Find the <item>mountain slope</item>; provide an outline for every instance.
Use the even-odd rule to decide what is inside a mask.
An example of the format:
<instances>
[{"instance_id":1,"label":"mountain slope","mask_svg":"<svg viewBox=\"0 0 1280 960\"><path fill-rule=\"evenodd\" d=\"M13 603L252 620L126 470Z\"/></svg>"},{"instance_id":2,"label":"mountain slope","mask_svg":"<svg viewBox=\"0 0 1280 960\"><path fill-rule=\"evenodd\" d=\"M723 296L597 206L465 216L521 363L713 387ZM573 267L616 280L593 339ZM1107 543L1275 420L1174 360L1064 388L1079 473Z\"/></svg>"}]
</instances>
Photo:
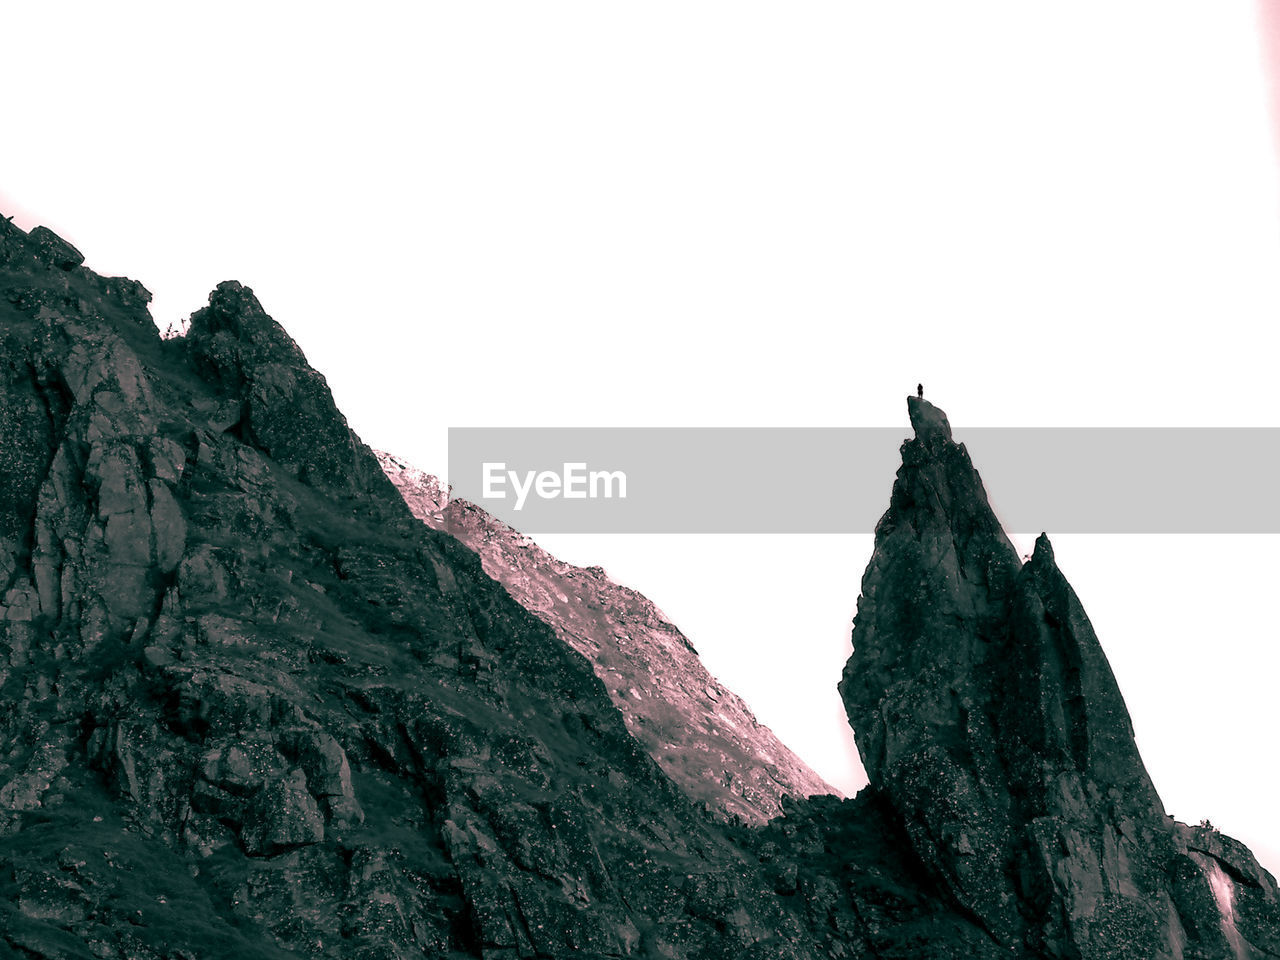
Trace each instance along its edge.
<instances>
[{"instance_id":1,"label":"mountain slope","mask_svg":"<svg viewBox=\"0 0 1280 960\"><path fill-rule=\"evenodd\" d=\"M762 823L781 813L781 797L837 793L754 717L748 706L708 672L690 643L645 596L613 582L600 567L581 568L557 560L531 540L469 502L449 499L437 479L387 454L378 453L379 463L417 517L435 528L446 530L477 553L486 572L591 663L629 728L668 775L693 798L722 813L737 816L750 823Z\"/></svg>"},{"instance_id":2,"label":"mountain slope","mask_svg":"<svg viewBox=\"0 0 1280 960\"><path fill-rule=\"evenodd\" d=\"M854 798L780 799L783 815L758 828L713 816L670 778L633 735L589 661L510 595L460 539L419 522L338 412L323 379L244 286L220 283L181 340L158 338L140 284L91 273L76 250L46 230L22 231L0 218L0 698L0 950L27 960L204 960L208 958L664 958L668 960L1152 958L1231 960L1280 955L1276 884L1242 846L1210 829L1185 827L1165 817L1135 748L1123 703L1085 615L1043 540L1031 562L1020 565L991 514L978 476L937 408L913 401L910 439L866 576L842 691L873 784Z\"/></svg>"},{"instance_id":3,"label":"mountain slope","mask_svg":"<svg viewBox=\"0 0 1280 960\"><path fill-rule=\"evenodd\" d=\"M811 957L811 939L757 862L678 790L630 735L589 664L482 572L479 559L456 540L414 520L370 453L346 427L322 378L245 287L220 283L182 341L160 341L137 285L97 277L36 230L31 236L0 222L0 328L4 337L5 524L0 553L0 691L9 705L0 728L0 939L21 956L51 958L546 956Z\"/></svg>"}]
</instances>

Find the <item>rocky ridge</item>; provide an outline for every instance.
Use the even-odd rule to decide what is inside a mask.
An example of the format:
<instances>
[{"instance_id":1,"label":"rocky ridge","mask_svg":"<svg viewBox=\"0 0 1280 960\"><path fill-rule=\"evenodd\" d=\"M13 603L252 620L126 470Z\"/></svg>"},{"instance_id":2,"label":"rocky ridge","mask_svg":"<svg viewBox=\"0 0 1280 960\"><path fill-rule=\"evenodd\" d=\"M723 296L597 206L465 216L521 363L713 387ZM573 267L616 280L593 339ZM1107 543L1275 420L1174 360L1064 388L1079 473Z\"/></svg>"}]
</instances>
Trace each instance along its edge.
<instances>
[{"instance_id":1,"label":"rocky ridge","mask_svg":"<svg viewBox=\"0 0 1280 960\"><path fill-rule=\"evenodd\" d=\"M1122 701L1079 602L1057 569L1046 539L1022 566L995 522L976 473L937 408L912 402L914 428L865 579L843 693L873 785L854 798L781 799L782 815L759 827L728 823L690 796L637 741L590 663L483 570L482 559L454 536L419 522L335 407L323 378L243 285L220 283L181 340L159 339L139 283L95 275L65 240L0 219L0 692L9 708L0 717L0 949L27 960L192 960L208 958L747 958L1169 958L1223 960L1280 955L1276 884L1241 845L1213 831L1166 818L1135 749Z\"/></svg>"},{"instance_id":2,"label":"rocky ridge","mask_svg":"<svg viewBox=\"0 0 1280 960\"><path fill-rule=\"evenodd\" d=\"M685 793L725 816L736 816L748 823L762 823L782 813L782 798L838 793L757 720L745 702L711 675L686 637L642 594L613 582L601 567L580 567L558 560L533 541L468 501L450 498L438 479L380 451L377 459L414 514L433 528L446 530L479 555L485 572L590 662L633 735Z\"/></svg>"},{"instance_id":3,"label":"rocky ridge","mask_svg":"<svg viewBox=\"0 0 1280 960\"><path fill-rule=\"evenodd\" d=\"M220 283L182 340L160 340L138 285L99 278L37 232L0 223L5 525L0 552L0 691L11 706L0 725L0 943L27 958L337 957L812 956L810 938L757 863L673 784L634 740L587 662L485 575L472 551L414 519L368 449L348 430L321 377L245 286Z\"/></svg>"}]
</instances>

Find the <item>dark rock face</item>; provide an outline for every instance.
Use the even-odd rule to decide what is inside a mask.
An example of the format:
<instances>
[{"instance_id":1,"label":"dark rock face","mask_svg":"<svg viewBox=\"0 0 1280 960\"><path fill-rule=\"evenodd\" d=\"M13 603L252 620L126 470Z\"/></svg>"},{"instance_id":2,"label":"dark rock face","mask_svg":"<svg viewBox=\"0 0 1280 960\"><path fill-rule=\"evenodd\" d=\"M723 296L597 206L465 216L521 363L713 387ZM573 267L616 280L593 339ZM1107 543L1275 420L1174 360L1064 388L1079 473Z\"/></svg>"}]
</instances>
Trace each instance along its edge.
<instances>
[{"instance_id":1,"label":"dark rock face","mask_svg":"<svg viewBox=\"0 0 1280 960\"><path fill-rule=\"evenodd\" d=\"M183 341L158 338L140 284L96 276L50 238L0 219L0 698L0 952L41 960L204 960L208 958L635 958L766 960L822 958L1170 957L1231 960L1280 954L1275 882L1240 844L1166 819L1136 754L1123 705L1086 619L1045 544L1021 567L987 507L979 480L934 407L913 404L916 426L866 580L844 692L874 786L853 799L780 800L784 815L759 828L724 823L669 777L632 735L589 661L485 573L481 559L456 538L416 520L335 408L325 382L243 286L221 284Z\"/></svg>"},{"instance_id":2,"label":"dark rock face","mask_svg":"<svg viewBox=\"0 0 1280 960\"><path fill-rule=\"evenodd\" d=\"M224 283L192 321L190 340L162 341L138 303L78 265L68 270L7 222L2 262L4 535L0 561L0 691L9 707L0 720L0 944L30 958L361 957L814 957L814 938L757 861L675 786L631 736L589 664L484 574L479 559L452 537L418 523L335 409L323 380L244 288Z\"/></svg>"},{"instance_id":3,"label":"dark rock face","mask_svg":"<svg viewBox=\"0 0 1280 960\"><path fill-rule=\"evenodd\" d=\"M449 498L437 479L381 452L378 460L415 515L433 528L446 530L478 554L485 570L523 606L555 630L558 637L589 660L633 735L684 792L722 815L740 817L748 823L763 823L782 813L782 798L837 793L758 720L744 701L709 674L691 643L644 595L613 582L600 567L582 568L563 562L473 503Z\"/></svg>"},{"instance_id":4,"label":"dark rock face","mask_svg":"<svg viewBox=\"0 0 1280 960\"><path fill-rule=\"evenodd\" d=\"M220 283L209 296L209 306L193 314L185 340L194 367L232 403L219 414L233 421L224 429L235 429L248 442L307 481L350 494L367 492L390 504L396 500L371 453L352 432L334 404L324 377L310 366L293 340L263 309L251 290L234 281Z\"/></svg>"},{"instance_id":5,"label":"dark rock face","mask_svg":"<svg viewBox=\"0 0 1280 960\"><path fill-rule=\"evenodd\" d=\"M877 527L875 553L863 581L850 658L840 687L872 785L883 794L921 863L955 906L976 920L1001 948L1053 957L1107 958L1265 955L1280 925L1276 886L1242 846L1222 838L1208 854L1204 839L1167 818L1134 743L1131 722L1109 666L1077 597L1058 569L1045 536L1024 566L996 520L964 446L954 443L944 413L914 396L907 401L916 437L907 441L889 509ZM1245 931L1234 903L1252 902L1255 924Z\"/></svg>"},{"instance_id":6,"label":"dark rock face","mask_svg":"<svg viewBox=\"0 0 1280 960\"><path fill-rule=\"evenodd\" d=\"M46 227L38 226L29 233L27 246L42 263L64 270L70 270L84 263L84 256L72 245Z\"/></svg>"}]
</instances>

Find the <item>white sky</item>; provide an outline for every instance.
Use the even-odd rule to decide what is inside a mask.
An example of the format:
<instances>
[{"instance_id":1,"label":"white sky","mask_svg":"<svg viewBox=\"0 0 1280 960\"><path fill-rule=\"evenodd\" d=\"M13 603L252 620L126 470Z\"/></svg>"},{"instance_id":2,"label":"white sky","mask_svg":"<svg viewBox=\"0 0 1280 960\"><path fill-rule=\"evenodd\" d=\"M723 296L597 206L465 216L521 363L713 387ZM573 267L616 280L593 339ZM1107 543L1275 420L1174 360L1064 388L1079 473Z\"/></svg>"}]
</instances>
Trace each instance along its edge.
<instances>
[{"instance_id":1,"label":"white sky","mask_svg":"<svg viewBox=\"0 0 1280 960\"><path fill-rule=\"evenodd\" d=\"M0 163L0 209L26 228L43 222L80 246L93 269L143 280L161 326L198 308L218 280L250 284L326 376L353 425L368 442L442 473L449 425L905 425L904 395L920 380L957 425L1279 426L1274 396L1280 212L1256 7L1247 2L973 3L522 3L329 5L7 5L0 18L7 86ZM1280 870L1272 706L1280 638L1271 601L1280 569L1275 537L1074 537L1055 538L1058 559L1088 608L1127 695L1144 755L1171 812L1189 822L1208 816ZM657 601L688 634L710 667L825 776L852 792L860 777L834 685L849 651L848 627L870 538L542 538L568 561L601 564ZM785 496L764 471L726 481L759 484L763 504Z\"/></svg>"}]
</instances>

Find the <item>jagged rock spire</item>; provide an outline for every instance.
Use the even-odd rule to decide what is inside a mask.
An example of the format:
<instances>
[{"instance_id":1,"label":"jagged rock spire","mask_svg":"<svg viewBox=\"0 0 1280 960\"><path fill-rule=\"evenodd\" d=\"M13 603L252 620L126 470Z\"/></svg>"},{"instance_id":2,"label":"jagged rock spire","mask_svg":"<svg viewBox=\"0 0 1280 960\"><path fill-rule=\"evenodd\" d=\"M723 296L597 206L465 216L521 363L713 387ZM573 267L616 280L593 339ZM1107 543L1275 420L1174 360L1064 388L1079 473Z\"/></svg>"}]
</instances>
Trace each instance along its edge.
<instances>
[{"instance_id":1,"label":"jagged rock spire","mask_svg":"<svg viewBox=\"0 0 1280 960\"><path fill-rule=\"evenodd\" d=\"M950 441L952 437L950 425L944 412L939 408L920 397L909 397L907 399L910 420L917 438L927 443L936 439Z\"/></svg>"},{"instance_id":2,"label":"jagged rock spire","mask_svg":"<svg viewBox=\"0 0 1280 960\"><path fill-rule=\"evenodd\" d=\"M946 415L932 403L910 396L907 407L917 436L902 445L902 461L888 510L877 526L875 552L863 579L853 637L854 651L840 686L862 759L872 783L884 791L898 810L916 851L958 903L1002 942L1019 939L1021 927L1011 854L1015 837L1015 815L1003 775L994 710L1002 691L997 674L1001 638L1019 563L1016 551L1001 529L965 448L953 442Z\"/></svg>"},{"instance_id":3,"label":"jagged rock spire","mask_svg":"<svg viewBox=\"0 0 1280 960\"><path fill-rule=\"evenodd\" d=\"M1008 950L1072 958L1158 958L1254 956L1234 950L1225 923L1242 939L1270 945L1278 912L1274 882L1261 881L1247 852L1225 872L1201 865L1205 843L1168 819L1134 742L1132 724L1110 667L1078 598L1056 566L1050 541L1042 534L1030 562L1022 565L990 506L980 478L941 410L916 396L907 398L915 438L906 441L889 508L877 527L875 549L863 580L853 634L854 650L839 686L872 787L886 797L921 863L958 907ZM1232 895L1250 899L1257 912L1247 934L1219 906L1206 918L1209 889L1233 872L1253 879Z\"/></svg>"}]
</instances>

